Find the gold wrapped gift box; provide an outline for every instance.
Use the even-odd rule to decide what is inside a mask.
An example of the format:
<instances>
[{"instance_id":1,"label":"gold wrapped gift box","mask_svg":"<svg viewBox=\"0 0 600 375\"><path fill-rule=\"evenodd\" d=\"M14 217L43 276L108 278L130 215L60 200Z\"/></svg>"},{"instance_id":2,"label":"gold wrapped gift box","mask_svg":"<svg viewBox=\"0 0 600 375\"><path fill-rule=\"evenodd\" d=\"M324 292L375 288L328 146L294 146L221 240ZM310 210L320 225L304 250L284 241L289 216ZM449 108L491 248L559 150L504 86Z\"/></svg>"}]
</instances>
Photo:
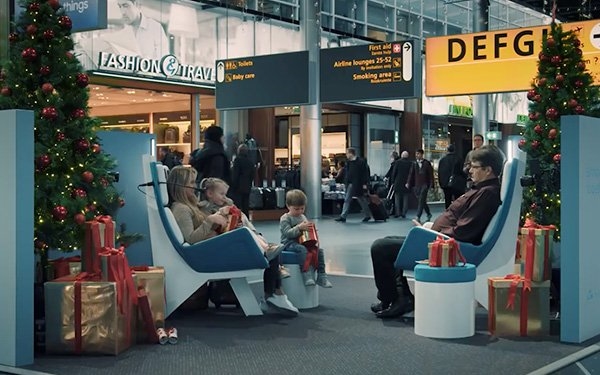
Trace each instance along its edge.
<instances>
[{"instance_id":1,"label":"gold wrapped gift box","mask_svg":"<svg viewBox=\"0 0 600 375\"><path fill-rule=\"evenodd\" d=\"M165 324L166 305L165 290L165 272L163 267L131 267L134 271L135 281L138 289L143 289L148 298L155 328L164 328ZM138 342L146 340L147 337L143 319L140 313L138 312L137 334Z\"/></svg>"},{"instance_id":2,"label":"gold wrapped gift box","mask_svg":"<svg viewBox=\"0 0 600 375\"><path fill-rule=\"evenodd\" d=\"M46 349L48 353L65 354L101 354L116 355L128 349L133 342L132 338L135 333L135 307L132 303L124 305L129 314L122 314L117 303L117 284L113 282L87 281L77 281L81 286L81 305L77 308L75 286L75 277L66 277L57 280L45 283L46 339ZM80 319L76 315L76 309L80 309ZM76 329L76 323L80 320L80 329Z\"/></svg>"},{"instance_id":3,"label":"gold wrapped gift box","mask_svg":"<svg viewBox=\"0 0 600 375\"><path fill-rule=\"evenodd\" d=\"M531 289L527 291L523 289L525 280L519 277L518 279L512 278L488 278L489 291L488 328L491 334L499 336L541 336L549 334L549 293L550 281L536 282L531 282ZM512 299L512 307L510 307L511 294L515 296ZM515 285L511 292L511 284ZM526 303L522 304L524 299Z\"/></svg>"}]
</instances>

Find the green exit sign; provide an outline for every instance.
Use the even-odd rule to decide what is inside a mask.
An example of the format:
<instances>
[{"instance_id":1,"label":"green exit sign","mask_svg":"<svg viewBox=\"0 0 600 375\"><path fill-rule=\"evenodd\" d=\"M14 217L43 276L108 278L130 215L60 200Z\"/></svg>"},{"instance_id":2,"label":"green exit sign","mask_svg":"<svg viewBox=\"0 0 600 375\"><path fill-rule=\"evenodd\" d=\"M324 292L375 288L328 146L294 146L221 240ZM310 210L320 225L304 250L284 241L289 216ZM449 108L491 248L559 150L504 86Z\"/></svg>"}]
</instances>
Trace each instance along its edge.
<instances>
[{"instance_id":1,"label":"green exit sign","mask_svg":"<svg viewBox=\"0 0 600 375\"><path fill-rule=\"evenodd\" d=\"M517 114L517 119L516 124L519 126L525 126L528 120L529 120L528 115L521 114Z\"/></svg>"}]
</instances>

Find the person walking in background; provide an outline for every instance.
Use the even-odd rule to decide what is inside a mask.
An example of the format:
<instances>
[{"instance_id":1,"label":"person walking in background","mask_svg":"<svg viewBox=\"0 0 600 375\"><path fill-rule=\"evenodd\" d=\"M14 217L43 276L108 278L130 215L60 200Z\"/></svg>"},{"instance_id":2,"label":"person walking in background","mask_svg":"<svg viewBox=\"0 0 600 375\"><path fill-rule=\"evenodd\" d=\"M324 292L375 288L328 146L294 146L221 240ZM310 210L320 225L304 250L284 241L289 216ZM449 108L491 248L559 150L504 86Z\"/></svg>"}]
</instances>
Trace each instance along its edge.
<instances>
[{"instance_id":1,"label":"person walking in background","mask_svg":"<svg viewBox=\"0 0 600 375\"><path fill-rule=\"evenodd\" d=\"M252 135L248 133L245 138L244 144L248 147L248 155L249 159L255 167L255 173L258 180L256 184L259 184L262 177L260 172L263 161L262 154L256 140L254 139Z\"/></svg>"},{"instance_id":2,"label":"person walking in background","mask_svg":"<svg viewBox=\"0 0 600 375\"><path fill-rule=\"evenodd\" d=\"M224 138L223 128L213 125L207 128L205 132L205 140L203 148L194 150L190 156L190 163L198 172L198 183L204 178L213 177L219 178L230 184L231 180L230 162L226 154L223 142Z\"/></svg>"},{"instance_id":3,"label":"person walking in background","mask_svg":"<svg viewBox=\"0 0 600 375\"><path fill-rule=\"evenodd\" d=\"M394 162L393 172L391 179L391 184L394 189L395 213L394 217L398 218L399 217L406 218L406 214L408 209L408 202L410 190L405 186L408 181L409 175L412 164L410 160L408 151L403 151L399 159Z\"/></svg>"},{"instance_id":4,"label":"person walking in background","mask_svg":"<svg viewBox=\"0 0 600 375\"><path fill-rule=\"evenodd\" d=\"M391 186L391 180L393 172L395 162L398 160L399 156L398 152L397 151L393 151L390 156L390 166L387 172L384 177L386 179L389 181L389 186Z\"/></svg>"},{"instance_id":5,"label":"person walking in background","mask_svg":"<svg viewBox=\"0 0 600 375\"><path fill-rule=\"evenodd\" d=\"M348 148L346 152L347 159L346 166L345 185L346 183L346 193L341 214L335 221L342 222L346 222L346 218L350 207L351 200L355 198L357 199L365 216L362 221L367 223L371 218L370 211L366 197L369 180L369 167L365 159L357 157L355 148Z\"/></svg>"},{"instance_id":6,"label":"person walking in background","mask_svg":"<svg viewBox=\"0 0 600 375\"><path fill-rule=\"evenodd\" d=\"M430 162L424 158L424 149L418 149L415 153L416 161L412 163L411 169L409 173L409 177L405 188L412 189L417 197L418 203L417 214L415 218L418 222L421 222L421 216L424 210L427 216L427 221L431 221L431 217L432 217L430 209L427 203L427 197L429 189L433 187L434 180L433 179L433 168Z\"/></svg>"},{"instance_id":7,"label":"person walking in background","mask_svg":"<svg viewBox=\"0 0 600 375\"><path fill-rule=\"evenodd\" d=\"M231 172L231 195L236 205L245 215L249 217L249 198L251 189L255 174L255 165L250 160L248 154L248 147L244 144L240 144L237 149L237 157L235 158Z\"/></svg>"},{"instance_id":8,"label":"person walking in background","mask_svg":"<svg viewBox=\"0 0 600 375\"><path fill-rule=\"evenodd\" d=\"M455 148L452 144L448 146L446 155L440 159L438 167L438 178L440 186L444 192L445 208L448 208L453 200L454 200L464 193L466 185L466 177L463 172L463 159L455 153Z\"/></svg>"},{"instance_id":9,"label":"person walking in background","mask_svg":"<svg viewBox=\"0 0 600 375\"><path fill-rule=\"evenodd\" d=\"M169 170L173 169L174 167L182 164L181 159L179 159L177 155L173 152L171 151L169 147L165 146L161 146L159 149L159 159L161 163L169 168Z\"/></svg>"}]
</instances>

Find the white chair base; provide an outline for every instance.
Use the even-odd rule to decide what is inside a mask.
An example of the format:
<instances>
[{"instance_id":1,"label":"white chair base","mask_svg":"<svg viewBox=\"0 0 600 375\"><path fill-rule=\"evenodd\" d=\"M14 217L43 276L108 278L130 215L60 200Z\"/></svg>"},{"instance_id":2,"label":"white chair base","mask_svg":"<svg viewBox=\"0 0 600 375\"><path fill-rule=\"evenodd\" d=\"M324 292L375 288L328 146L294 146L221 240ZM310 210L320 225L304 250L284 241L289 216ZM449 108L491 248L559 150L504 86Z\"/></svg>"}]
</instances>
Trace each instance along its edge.
<instances>
[{"instance_id":1,"label":"white chair base","mask_svg":"<svg viewBox=\"0 0 600 375\"><path fill-rule=\"evenodd\" d=\"M432 338L461 338L474 336L475 331L475 317L474 282L454 283L435 283L415 281L415 302L414 325L415 334Z\"/></svg>"},{"instance_id":2,"label":"white chair base","mask_svg":"<svg viewBox=\"0 0 600 375\"><path fill-rule=\"evenodd\" d=\"M319 285L311 286L305 286L299 264L288 264L284 265L290 274L289 278L282 279L282 286L284 291L293 305L299 309L308 309L318 307L319 303ZM315 282L316 280L316 274L315 276Z\"/></svg>"}]
</instances>

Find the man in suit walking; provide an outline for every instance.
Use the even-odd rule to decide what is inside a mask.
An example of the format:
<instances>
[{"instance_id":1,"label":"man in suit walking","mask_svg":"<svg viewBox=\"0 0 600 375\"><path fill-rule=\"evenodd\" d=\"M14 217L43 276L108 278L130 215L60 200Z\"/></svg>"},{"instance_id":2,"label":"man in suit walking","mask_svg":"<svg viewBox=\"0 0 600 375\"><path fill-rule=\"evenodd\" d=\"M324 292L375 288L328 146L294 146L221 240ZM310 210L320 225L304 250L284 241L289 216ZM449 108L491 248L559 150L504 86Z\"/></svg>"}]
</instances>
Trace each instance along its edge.
<instances>
[{"instance_id":1,"label":"man in suit walking","mask_svg":"<svg viewBox=\"0 0 600 375\"><path fill-rule=\"evenodd\" d=\"M394 162L392 176L391 180L394 188L395 212L394 217L398 218L399 217L405 218L408 208L408 200L410 191L406 186L412 164L410 160L408 151L403 151L399 159Z\"/></svg>"},{"instance_id":2,"label":"man in suit walking","mask_svg":"<svg viewBox=\"0 0 600 375\"><path fill-rule=\"evenodd\" d=\"M413 188L415 194L418 200L418 206L416 218L414 219L421 223L421 216L424 210L427 216L427 221L430 221L432 217L430 209L427 203L427 197L428 191L433 185L433 168L430 162L424 158L424 149L418 149L415 153L416 160L412 165L406 187L409 189Z\"/></svg>"},{"instance_id":3,"label":"man in suit walking","mask_svg":"<svg viewBox=\"0 0 600 375\"><path fill-rule=\"evenodd\" d=\"M357 157L355 148L348 148L346 152L347 160L345 172L346 189L346 193L341 215L334 221L342 222L346 222L346 217L349 210L351 201L353 198L357 199L365 216L362 221L367 223L371 218L370 210L365 196L367 192L368 184L370 175L369 171L369 167L365 159Z\"/></svg>"}]
</instances>

